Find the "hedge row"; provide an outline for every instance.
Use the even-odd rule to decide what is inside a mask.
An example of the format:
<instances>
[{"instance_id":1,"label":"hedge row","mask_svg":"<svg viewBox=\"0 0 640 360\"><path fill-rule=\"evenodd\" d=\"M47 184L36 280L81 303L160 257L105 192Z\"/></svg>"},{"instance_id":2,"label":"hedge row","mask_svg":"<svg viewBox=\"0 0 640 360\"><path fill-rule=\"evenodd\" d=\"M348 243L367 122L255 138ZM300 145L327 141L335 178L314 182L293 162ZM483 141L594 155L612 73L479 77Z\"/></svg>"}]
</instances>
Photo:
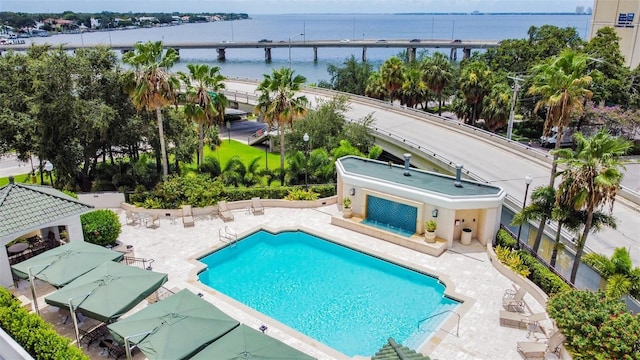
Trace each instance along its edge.
<instances>
[{"instance_id":1,"label":"hedge row","mask_svg":"<svg viewBox=\"0 0 640 360\"><path fill-rule=\"evenodd\" d=\"M19 344L32 356L36 359L41 360L56 360L60 359L77 360L90 360L78 347L70 346L71 340L58 334L52 325L44 321L41 317L36 314L29 312L21 306L21 302L12 295L7 289L0 287L0 327Z\"/></svg>"},{"instance_id":2,"label":"hedge row","mask_svg":"<svg viewBox=\"0 0 640 360\"><path fill-rule=\"evenodd\" d=\"M496 235L496 245L505 248L511 249L511 252L517 253L521 264L522 265L527 267L529 271L527 278L541 288L549 296L572 288L566 282L541 263L534 257L526 251L522 250L519 251L514 249L517 242L508 232L501 228ZM519 269L514 269L519 271Z\"/></svg>"}]
</instances>

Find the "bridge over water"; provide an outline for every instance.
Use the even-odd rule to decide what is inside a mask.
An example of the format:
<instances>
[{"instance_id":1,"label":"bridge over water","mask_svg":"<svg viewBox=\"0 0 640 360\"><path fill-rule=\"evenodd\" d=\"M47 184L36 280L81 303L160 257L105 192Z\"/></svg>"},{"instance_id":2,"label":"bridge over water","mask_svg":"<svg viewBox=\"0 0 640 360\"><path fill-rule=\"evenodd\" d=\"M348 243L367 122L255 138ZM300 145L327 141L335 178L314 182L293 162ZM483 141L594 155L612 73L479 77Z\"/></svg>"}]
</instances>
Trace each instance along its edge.
<instances>
[{"instance_id":1,"label":"bridge over water","mask_svg":"<svg viewBox=\"0 0 640 360\"><path fill-rule=\"evenodd\" d=\"M205 41L193 42L165 42L164 47L173 48L179 51L183 49L216 49L218 60L226 60L227 50L259 48L263 48L265 61L270 62L272 49L308 48L313 50L313 60L318 61L318 50L322 48L362 48L362 61L367 61L366 53L368 48L395 48L406 49L409 59L415 59L417 49L436 49L441 48L450 49L450 56L451 60L457 60L457 53L460 48L464 58L469 58L472 49L485 49L499 47L500 41L474 40L449 40L427 39L373 39L351 40L346 39L340 40L305 40L273 41L265 39L260 41L222 42L209 42ZM31 44L0 44L0 52L10 50L25 51ZM132 51L135 44L128 43L126 44L98 44L123 52ZM88 48L98 46L94 44L86 44L67 43L60 45L64 49L72 51L81 48Z\"/></svg>"}]
</instances>

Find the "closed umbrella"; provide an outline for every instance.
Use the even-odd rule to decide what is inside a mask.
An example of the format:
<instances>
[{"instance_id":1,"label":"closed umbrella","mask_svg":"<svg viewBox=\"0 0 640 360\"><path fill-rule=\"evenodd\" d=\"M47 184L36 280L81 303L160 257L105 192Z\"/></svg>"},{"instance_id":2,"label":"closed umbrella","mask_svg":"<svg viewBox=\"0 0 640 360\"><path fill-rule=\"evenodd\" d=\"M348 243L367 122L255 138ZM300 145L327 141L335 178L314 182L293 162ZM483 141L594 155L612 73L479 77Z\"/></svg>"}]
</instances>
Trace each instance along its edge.
<instances>
[{"instance_id":1,"label":"closed umbrella","mask_svg":"<svg viewBox=\"0 0 640 360\"><path fill-rule=\"evenodd\" d=\"M278 340L242 324L208 346L191 358L191 360L226 359L230 360L235 359L274 360L309 360L314 358L287 345Z\"/></svg>"},{"instance_id":2,"label":"closed umbrella","mask_svg":"<svg viewBox=\"0 0 640 360\"><path fill-rule=\"evenodd\" d=\"M150 305L138 312L108 326L109 331L117 342L123 343L128 351L128 343L136 345L146 355L149 360L164 359L182 359L187 358L239 325L239 322L230 317L214 306L188 290L185 289L165 299Z\"/></svg>"}]
</instances>

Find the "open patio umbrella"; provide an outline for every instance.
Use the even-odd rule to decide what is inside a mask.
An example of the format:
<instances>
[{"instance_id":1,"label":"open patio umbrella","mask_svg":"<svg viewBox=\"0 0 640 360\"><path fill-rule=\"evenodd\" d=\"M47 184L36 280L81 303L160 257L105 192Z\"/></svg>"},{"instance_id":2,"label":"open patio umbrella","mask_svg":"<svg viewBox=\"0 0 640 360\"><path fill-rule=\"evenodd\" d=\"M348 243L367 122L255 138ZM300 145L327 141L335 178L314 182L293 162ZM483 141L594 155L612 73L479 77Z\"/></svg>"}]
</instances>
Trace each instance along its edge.
<instances>
[{"instance_id":1,"label":"open patio umbrella","mask_svg":"<svg viewBox=\"0 0 640 360\"><path fill-rule=\"evenodd\" d=\"M269 359L294 360L309 360L314 358L291 347L285 344L280 341L242 324L225 335L206 347L190 359L193 360L224 359L246 359L265 360Z\"/></svg>"},{"instance_id":2,"label":"open patio umbrella","mask_svg":"<svg viewBox=\"0 0 640 360\"><path fill-rule=\"evenodd\" d=\"M82 241L74 241L61 246L47 251L34 257L19 263L12 266L13 272L18 276L24 279L29 279L29 268L33 276L46 282L57 288L61 287L98 266L106 261L119 261L123 258L124 254L96 245Z\"/></svg>"},{"instance_id":3,"label":"open patio umbrella","mask_svg":"<svg viewBox=\"0 0 640 360\"><path fill-rule=\"evenodd\" d=\"M167 275L110 261L108 261L79 277L62 288L45 298L45 302L51 305L69 309L69 302L71 298L74 310L79 310L86 316L100 321L109 323L114 321L139 303L155 291L167 281Z\"/></svg>"},{"instance_id":4,"label":"open patio umbrella","mask_svg":"<svg viewBox=\"0 0 640 360\"><path fill-rule=\"evenodd\" d=\"M151 360L160 359L182 359L190 356L239 325L239 323L208 302L203 299L185 289L165 299L150 305L136 313L108 326L109 331L116 341L120 343L125 343L125 349L129 347L127 343L134 344Z\"/></svg>"}]
</instances>

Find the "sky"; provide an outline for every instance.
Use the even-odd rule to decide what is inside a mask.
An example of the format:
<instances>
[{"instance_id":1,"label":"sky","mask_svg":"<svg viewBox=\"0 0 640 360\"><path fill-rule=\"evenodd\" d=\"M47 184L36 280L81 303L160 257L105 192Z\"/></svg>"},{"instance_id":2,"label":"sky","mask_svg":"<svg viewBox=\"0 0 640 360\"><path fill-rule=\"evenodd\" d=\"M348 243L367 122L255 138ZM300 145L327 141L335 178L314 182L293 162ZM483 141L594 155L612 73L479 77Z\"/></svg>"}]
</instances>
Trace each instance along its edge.
<instances>
[{"instance_id":1,"label":"sky","mask_svg":"<svg viewBox=\"0 0 640 360\"><path fill-rule=\"evenodd\" d=\"M0 11L39 13L48 12L59 13L69 10L75 12L99 12L104 11L127 12L216 12L258 14L321 13L367 13L432 12L471 12L475 10L482 12L574 12L577 6L593 7L593 0L557 0L553 1L543 0L72 0L0 0Z\"/></svg>"}]
</instances>

